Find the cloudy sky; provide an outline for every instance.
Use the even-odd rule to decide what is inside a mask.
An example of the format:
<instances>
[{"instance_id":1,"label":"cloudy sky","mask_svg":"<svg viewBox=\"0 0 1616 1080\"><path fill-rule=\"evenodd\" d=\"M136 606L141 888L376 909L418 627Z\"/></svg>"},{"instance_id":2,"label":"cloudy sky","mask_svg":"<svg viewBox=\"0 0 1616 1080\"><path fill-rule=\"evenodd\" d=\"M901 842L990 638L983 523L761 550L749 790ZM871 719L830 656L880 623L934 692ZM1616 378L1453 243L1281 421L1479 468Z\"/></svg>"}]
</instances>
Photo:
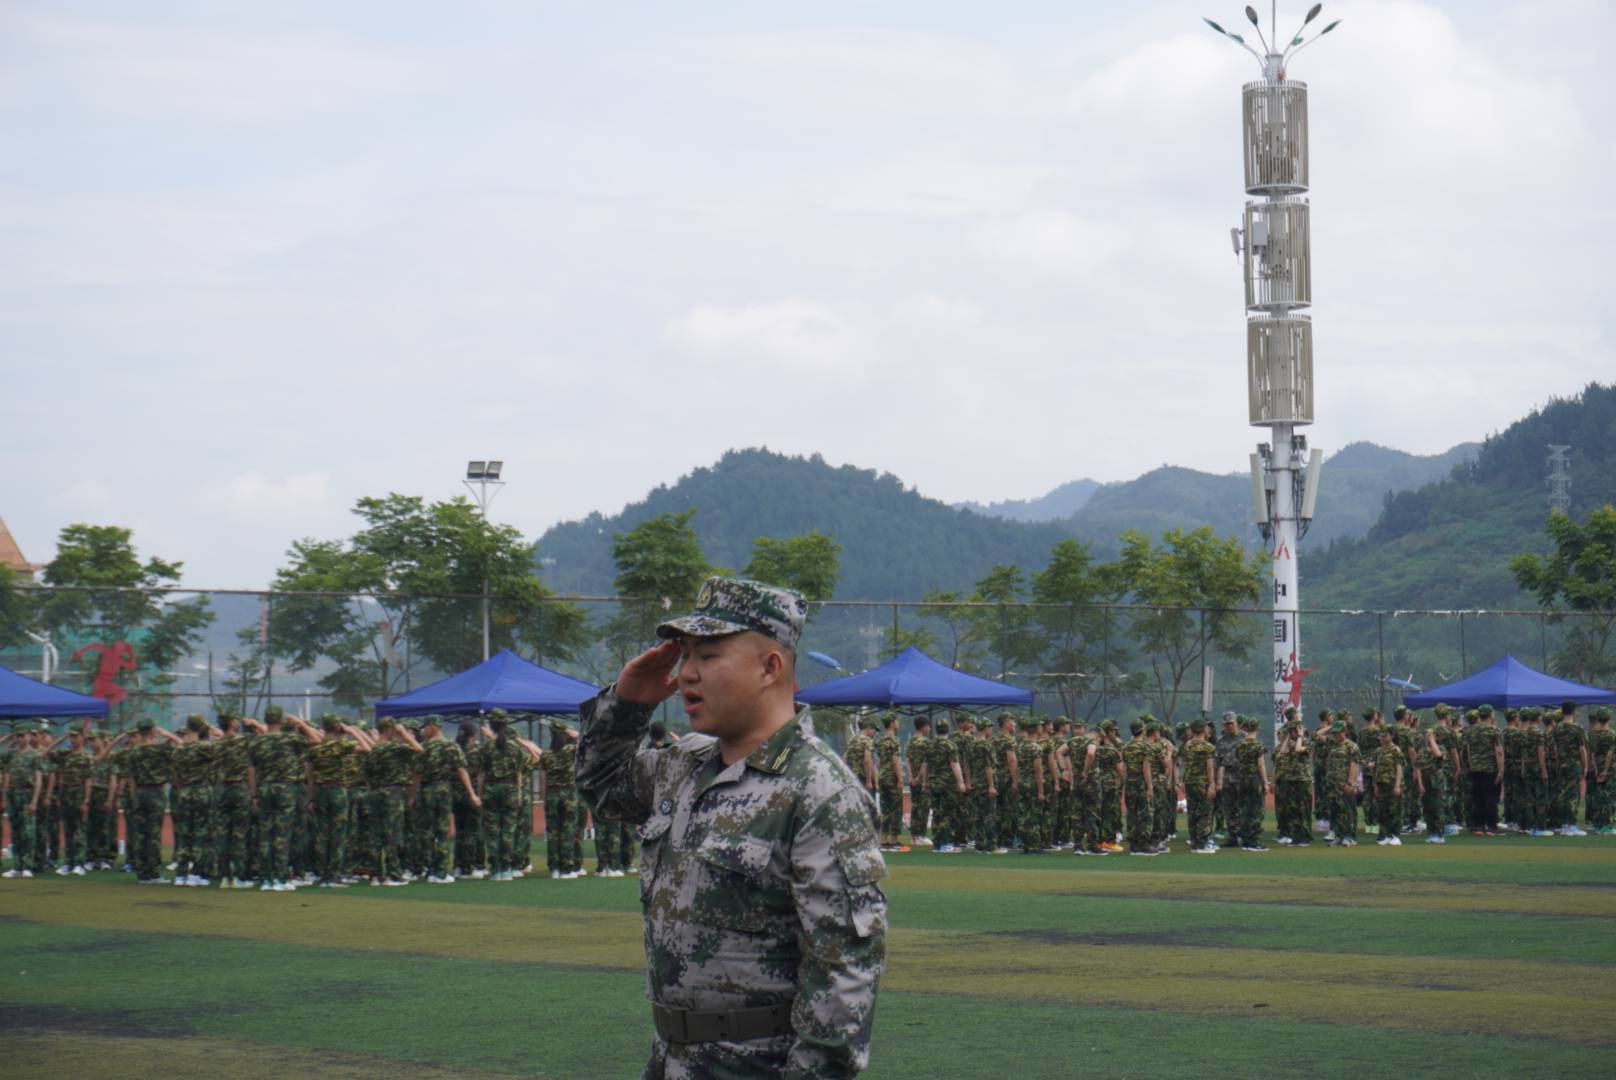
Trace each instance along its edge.
<instances>
[{"instance_id":1,"label":"cloudy sky","mask_svg":"<svg viewBox=\"0 0 1616 1080\"><path fill-rule=\"evenodd\" d=\"M1202 13L1234 26L1242 5L1224 3L902 2L559 4L514 0L135 4L25 1L0 6L0 328L0 512L32 559L49 558L57 530L74 520L131 524L142 549L186 561L188 584L247 587L267 580L292 537L345 535L354 498L393 490L448 498L468 457L504 457L510 482L494 513L525 531L623 504L736 446L761 445L886 470L947 501L1033 496L1076 476L1122 480L1164 463L1239 470L1258 434L1246 426L1240 277L1226 237L1242 206L1238 94L1256 64L1199 24ZM1616 5L1598 0L1331 0L1325 12L1346 22L1291 70L1311 86L1318 411L1310 438L1328 451L1362 438L1429 453L1501 428L1537 402L1616 375L1609 260L1616 238L1607 189L1616 158L1608 45L1616 36Z\"/></svg>"}]
</instances>

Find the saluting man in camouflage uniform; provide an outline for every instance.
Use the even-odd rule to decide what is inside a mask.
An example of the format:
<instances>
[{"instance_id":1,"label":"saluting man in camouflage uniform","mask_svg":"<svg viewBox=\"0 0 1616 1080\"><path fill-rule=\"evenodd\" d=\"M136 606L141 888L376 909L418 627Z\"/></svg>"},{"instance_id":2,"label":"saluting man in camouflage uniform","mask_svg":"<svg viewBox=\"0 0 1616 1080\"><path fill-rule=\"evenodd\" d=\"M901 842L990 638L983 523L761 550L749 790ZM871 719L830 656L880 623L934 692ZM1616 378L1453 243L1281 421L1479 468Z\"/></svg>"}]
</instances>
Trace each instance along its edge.
<instances>
[{"instance_id":1,"label":"saluting man in camouflage uniform","mask_svg":"<svg viewBox=\"0 0 1616 1080\"><path fill-rule=\"evenodd\" d=\"M249 744L254 786L250 793L259 823L261 848L259 866L262 876L260 891L293 891L291 860L296 816L303 801L308 780L307 753L317 734L297 716L288 717L279 706L271 706L265 713L266 732L258 736Z\"/></svg>"},{"instance_id":2,"label":"saluting man in camouflage uniform","mask_svg":"<svg viewBox=\"0 0 1616 1080\"><path fill-rule=\"evenodd\" d=\"M1183 748L1183 772L1190 851L1194 853L1215 853L1217 849L1213 842L1215 784L1213 773L1214 745L1205 739L1207 726L1205 720L1197 719L1190 723L1190 738Z\"/></svg>"},{"instance_id":3,"label":"saluting man in camouflage uniform","mask_svg":"<svg viewBox=\"0 0 1616 1080\"><path fill-rule=\"evenodd\" d=\"M932 825L937 853L949 853L959 849L955 846L964 840L959 830L961 821L957 808L965 793L963 770L956 745L949 734L949 725L947 719L940 719L936 725L937 735L929 740L928 774L931 791Z\"/></svg>"},{"instance_id":4,"label":"saluting man in camouflage uniform","mask_svg":"<svg viewBox=\"0 0 1616 1080\"><path fill-rule=\"evenodd\" d=\"M178 738L149 719L141 719L136 726L137 735L125 761L131 788L130 836L129 849L138 884L162 883L160 845L164 809L164 788L169 779L172 753Z\"/></svg>"},{"instance_id":5,"label":"saluting man in camouflage uniform","mask_svg":"<svg viewBox=\"0 0 1616 1080\"><path fill-rule=\"evenodd\" d=\"M1612 716L1610 708L1599 707L1590 714L1591 728L1587 737L1588 763L1586 806L1586 822L1596 834L1609 835L1616 831L1613 821L1613 791L1612 768L1616 761L1616 734L1610 727Z\"/></svg>"},{"instance_id":6,"label":"saluting man in camouflage uniform","mask_svg":"<svg viewBox=\"0 0 1616 1080\"><path fill-rule=\"evenodd\" d=\"M186 721L186 732L180 745L174 749L171 761L171 795L175 845L174 860L176 869L175 884L181 886L207 886L214 871L209 862L213 804L211 783L213 747L209 740L210 728L202 714L190 714Z\"/></svg>"},{"instance_id":7,"label":"saluting man in camouflage uniform","mask_svg":"<svg viewBox=\"0 0 1616 1080\"><path fill-rule=\"evenodd\" d=\"M908 761L910 800L910 826L911 844L930 846L930 837L931 801L928 777L929 768L930 720L923 716L915 719L914 725L915 731L905 748Z\"/></svg>"},{"instance_id":8,"label":"saluting man in camouflage uniform","mask_svg":"<svg viewBox=\"0 0 1616 1080\"><path fill-rule=\"evenodd\" d=\"M702 588L695 613L658 626L659 635L673 639L629 662L615 684L584 707L577 781L586 801L609 816L642 822L642 888L649 995L657 1034L643 1075L649 1079L739 1076L851 1077L866 1066L884 950L886 902L878 883L885 874L870 794L794 710L795 655L808 604L795 592L734 579L712 579ZM694 732L664 751L639 747L655 705L677 689Z\"/></svg>"},{"instance_id":9,"label":"saluting man in camouflage uniform","mask_svg":"<svg viewBox=\"0 0 1616 1080\"><path fill-rule=\"evenodd\" d=\"M218 722L222 735L213 741L210 782L213 800L213 811L209 861L220 887L227 889L246 887L250 876L251 855L249 845L251 815L248 744L241 720L227 710L218 712Z\"/></svg>"}]
</instances>

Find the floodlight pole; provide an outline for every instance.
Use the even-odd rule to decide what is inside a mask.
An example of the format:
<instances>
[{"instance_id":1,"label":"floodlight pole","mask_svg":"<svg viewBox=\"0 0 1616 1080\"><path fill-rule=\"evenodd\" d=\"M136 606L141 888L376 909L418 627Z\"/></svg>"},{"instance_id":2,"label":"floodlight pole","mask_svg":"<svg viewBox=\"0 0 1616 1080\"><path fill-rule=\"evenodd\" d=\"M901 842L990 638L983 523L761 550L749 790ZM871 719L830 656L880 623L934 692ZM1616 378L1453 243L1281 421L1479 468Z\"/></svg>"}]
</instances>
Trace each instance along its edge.
<instances>
[{"instance_id":1,"label":"floodlight pole","mask_svg":"<svg viewBox=\"0 0 1616 1080\"><path fill-rule=\"evenodd\" d=\"M469 464L465 485L472 493L482 517L486 523L488 506L504 485L497 472L490 476L487 462L474 461ZM481 608L482 660L487 661L491 654L490 584L485 564ZM491 495L490 486L494 489Z\"/></svg>"},{"instance_id":2,"label":"floodlight pole","mask_svg":"<svg viewBox=\"0 0 1616 1080\"><path fill-rule=\"evenodd\" d=\"M1277 3L1271 4L1271 29L1260 55L1238 35L1207 19L1208 26L1257 57L1262 79L1243 86L1242 117L1245 191L1254 198L1246 203L1242 225L1233 230L1236 253L1243 263L1247 320L1247 377L1249 424L1269 429L1269 438L1252 458L1254 510L1270 561L1273 714L1276 723L1290 705L1300 709L1304 669L1299 634L1298 546L1308 529L1316 500L1321 451L1310 451L1299 429L1314 420L1313 338L1310 317L1301 312L1312 305L1309 182L1307 84L1286 79L1288 57L1338 26L1333 22L1304 43L1302 34L1323 6L1315 3L1290 42L1278 37ZM1247 19L1256 26L1257 14L1248 6Z\"/></svg>"}]
</instances>

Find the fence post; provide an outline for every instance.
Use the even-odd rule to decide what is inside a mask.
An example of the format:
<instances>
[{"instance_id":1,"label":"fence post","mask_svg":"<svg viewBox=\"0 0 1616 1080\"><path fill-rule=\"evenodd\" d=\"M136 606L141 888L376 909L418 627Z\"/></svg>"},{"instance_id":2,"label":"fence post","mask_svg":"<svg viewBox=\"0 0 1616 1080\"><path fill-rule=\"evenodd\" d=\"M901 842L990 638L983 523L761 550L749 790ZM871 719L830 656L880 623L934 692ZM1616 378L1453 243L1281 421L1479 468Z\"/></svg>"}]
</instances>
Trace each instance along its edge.
<instances>
[{"instance_id":1,"label":"fence post","mask_svg":"<svg viewBox=\"0 0 1616 1080\"><path fill-rule=\"evenodd\" d=\"M899 640L899 630L898 605L895 600L892 604L892 625L893 629L892 638L892 657L894 658L900 653Z\"/></svg>"},{"instance_id":2,"label":"fence post","mask_svg":"<svg viewBox=\"0 0 1616 1080\"><path fill-rule=\"evenodd\" d=\"M1380 713L1385 716L1386 696L1386 667L1384 637L1384 612L1377 611L1377 637L1379 657L1378 706Z\"/></svg>"},{"instance_id":3,"label":"fence post","mask_svg":"<svg viewBox=\"0 0 1616 1080\"><path fill-rule=\"evenodd\" d=\"M1540 611L1538 616L1540 627L1540 643L1541 663L1540 670L1548 672L1546 633L1546 614Z\"/></svg>"},{"instance_id":4,"label":"fence post","mask_svg":"<svg viewBox=\"0 0 1616 1080\"><path fill-rule=\"evenodd\" d=\"M1101 712L1109 710L1110 686L1109 666L1111 662L1110 651L1110 622L1109 617L1111 609L1109 605L1104 605L1102 609L1102 658L1101 669L1102 675Z\"/></svg>"},{"instance_id":5,"label":"fence post","mask_svg":"<svg viewBox=\"0 0 1616 1080\"><path fill-rule=\"evenodd\" d=\"M1467 652L1465 634L1465 613L1461 610L1458 614L1458 620L1461 654L1461 677L1468 674Z\"/></svg>"}]
</instances>

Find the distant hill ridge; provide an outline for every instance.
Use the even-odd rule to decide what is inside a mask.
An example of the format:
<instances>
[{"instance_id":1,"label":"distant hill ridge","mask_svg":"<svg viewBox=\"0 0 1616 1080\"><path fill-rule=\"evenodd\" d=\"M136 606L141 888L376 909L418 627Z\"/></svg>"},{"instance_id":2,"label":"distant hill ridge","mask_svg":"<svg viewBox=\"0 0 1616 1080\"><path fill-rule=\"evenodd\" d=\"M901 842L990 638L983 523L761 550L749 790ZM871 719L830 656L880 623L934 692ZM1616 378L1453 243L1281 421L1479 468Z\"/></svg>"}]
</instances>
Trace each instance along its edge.
<instances>
[{"instance_id":1,"label":"distant hill ridge","mask_svg":"<svg viewBox=\"0 0 1616 1080\"><path fill-rule=\"evenodd\" d=\"M950 506L920 494L891 474L850 466L832 467L819 455L792 457L761 448L727 451L717 463L660 486L616 515L595 514L551 528L535 546L548 585L564 593L609 594L616 571L611 556L612 537L653 516L697 507L693 523L712 562L733 568L746 565L756 536L789 536L815 529L833 536L844 546L839 598L917 599L928 589L966 589L998 563L1016 563L1029 572L1043 567L1053 544L1069 536L1089 541L1100 558L1114 554L1122 531L1208 526L1255 544L1258 536L1249 523L1249 479L1241 473L1218 475L1166 465L1131 481L1101 485L1091 480L1070 481L1039 499L989 503L981 510ZM1426 457L1357 442L1326 462L1319 520L1308 545L1367 533L1387 493L1407 489L1445 475L1476 452L1474 443ZM1064 503L1077 506L1063 518L1037 518Z\"/></svg>"}]
</instances>

